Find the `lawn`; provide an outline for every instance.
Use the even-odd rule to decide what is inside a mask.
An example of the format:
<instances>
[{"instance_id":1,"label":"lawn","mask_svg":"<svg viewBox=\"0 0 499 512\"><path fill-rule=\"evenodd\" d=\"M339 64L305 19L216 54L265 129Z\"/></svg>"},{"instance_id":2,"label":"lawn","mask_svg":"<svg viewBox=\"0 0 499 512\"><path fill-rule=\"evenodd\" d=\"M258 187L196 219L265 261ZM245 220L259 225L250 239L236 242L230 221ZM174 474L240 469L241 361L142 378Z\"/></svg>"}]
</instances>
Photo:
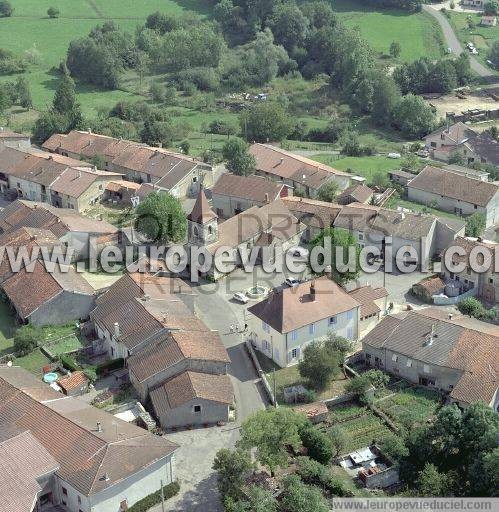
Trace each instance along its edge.
<instances>
[{"instance_id":1,"label":"lawn","mask_svg":"<svg viewBox=\"0 0 499 512\"><path fill-rule=\"evenodd\" d=\"M387 174L390 170L400 169L400 160L392 159L382 156L350 157L344 157L338 159L338 155L325 153L311 156L312 159L328 165L336 169L349 172L365 177L370 183L374 175L380 172Z\"/></svg>"},{"instance_id":2,"label":"lawn","mask_svg":"<svg viewBox=\"0 0 499 512\"><path fill-rule=\"evenodd\" d=\"M48 348L49 352L55 356L56 356L75 351L81 349L83 345L79 338L74 335L67 337L56 343L51 345Z\"/></svg>"},{"instance_id":3,"label":"lawn","mask_svg":"<svg viewBox=\"0 0 499 512\"><path fill-rule=\"evenodd\" d=\"M438 217L447 217L455 219L463 220L463 218L456 215L450 212L448 212L437 209L418 203L397 197L392 197L385 205L386 208L390 208L395 209L399 206L414 212L419 212L428 213L434 215Z\"/></svg>"},{"instance_id":4,"label":"lawn","mask_svg":"<svg viewBox=\"0 0 499 512\"><path fill-rule=\"evenodd\" d=\"M400 389L394 391L394 393L379 399L374 404L386 414L397 424L406 428L411 428L416 425L424 423L429 418L434 415L439 405L439 395L435 392L426 389L410 387L404 383Z\"/></svg>"},{"instance_id":5,"label":"lawn","mask_svg":"<svg viewBox=\"0 0 499 512\"><path fill-rule=\"evenodd\" d=\"M5 354L12 353L13 349L13 338L16 326L14 317L11 312L7 303L0 301L0 356Z\"/></svg>"},{"instance_id":6,"label":"lawn","mask_svg":"<svg viewBox=\"0 0 499 512\"><path fill-rule=\"evenodd\" d=\"M481 15L477 13L464 13L450 12L450 21L458 38L464 47L467 42L472 42L479 51L479 55L473 56L493 72L492 68L485 63L488 58L488 52L493 42L499 39L499 26L491 27L480 25ZM468 27L468 16L471 16L474 27L471 31Z\"/></svg>"},{"instance_id":7,"label":"lawn","mask_svg":"<svg viewBox=\"0 0 499 512\"><path fill-rule=\"evenodd\" d=\"M308 389L307 382L299 375L298 365L282 368L279 367L263 354L258 351L256 353L269 384L273 389L274 385L274 376L276 383L276 397L279 404L284 405L283 394L284 388L296 385L302 385ZM317 399L322 400L334 397L343 393L344 387L348 379L347 380L342 373L329 383L329 385L322 391L317 393Z\"/></svg>"},{"instance_id":8,"label":"lawn","mask_svg":"<svg viewBox=\"0 0 499 512\"><path fill-rule=\"evenodd\" d=\"M24 74L30 83L34 109L41 110L51 103L59 78L58 74L50 70L58 66L65 56L70 41L87 35L92 28L112 19L123 29L133 35L137 25L142 24L148 15L157 10L179 15L188 10L195 10L205 15L209 8L207 4L196 0L175 1L171 0L94 0L90 1L74 0L15 0L14 5L14 15L9 18L0 18L0 47L21 54L28 51L36 56L35 61L28 72ZM99 107L108 107L121 100L140 99L141 96L123 90L107 91L88 85L77 84L78 99L86 116L95 117ZM52 6L60 9L60 17L56 19L49 19L45 11ZM15 80L16 76L1 76L0 81Z\"/></svg>"},{"instance_id":9,"label":"lawn","mask_svg":"<svg viewBox=\"0 0 499 512\"><path fill-rule=\"evenodd\" d=\"M359 27L360 33L370 44L379 55L385 57L389 52L390 43L397 40L401 45L401 54L398 61L410 61L425 56L435 60L442 55L442 37L441 30L437 22L429 15L423 12L410 14L406 11L395 9L376 9L365 5L357 0L333 0L332 5L339 18L349 27Z\"/></svg>"},{"instance_id":10,"label":"lawn","mask_svg":"<svg viewBox=\"0 0 499 512\"><path fill-rule=\"evenodd\" d=\"M51 361L42 353L40 349L37 349L24 357L16 358L14 364L23 368L37 376L42 376L42 367L48 365Z\"/></svg>"}]
</instances>

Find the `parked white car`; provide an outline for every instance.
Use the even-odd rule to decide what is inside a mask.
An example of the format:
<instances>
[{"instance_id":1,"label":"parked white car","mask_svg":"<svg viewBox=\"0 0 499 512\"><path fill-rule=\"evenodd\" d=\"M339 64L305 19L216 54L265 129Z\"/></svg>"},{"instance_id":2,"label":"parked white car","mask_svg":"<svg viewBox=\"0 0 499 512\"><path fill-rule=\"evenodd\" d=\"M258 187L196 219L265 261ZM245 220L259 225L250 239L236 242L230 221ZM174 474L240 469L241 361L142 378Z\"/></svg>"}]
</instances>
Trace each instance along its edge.
<instances>
[{"instance_id":1,"label":"parked white car","mask_svg":"<svg viewBox=\"0 0 499 512\"><path fill-rule=\"evenodd\" d=\"M300 281L292 277L288 277L290 278L286 278L285 283L287 285L290 287L295 287L299 285L300 283Z\"/></svg>"},{"instance_id":2,"label":"parked white car","mask_svg":"<svg viewBox=\"0 0 499 512\"><path fill-rule=\"evenodd\" d=\"M248 302L249 300L245 294L241 292L236 292L233 296L233 300L234 300L243 304L249 303Z\"/></svg>"},{"instance_id":3,"label":"parked white car","mask_svg":"<svg viewBox=\"0 0 499 512\"><path fill-rule=\"evenodd\" d=\"M401 158L401 154L399 153L391 152L393 153L388 153L388 158L395 159L399 159Z\"/></svg>"}]
</instances>

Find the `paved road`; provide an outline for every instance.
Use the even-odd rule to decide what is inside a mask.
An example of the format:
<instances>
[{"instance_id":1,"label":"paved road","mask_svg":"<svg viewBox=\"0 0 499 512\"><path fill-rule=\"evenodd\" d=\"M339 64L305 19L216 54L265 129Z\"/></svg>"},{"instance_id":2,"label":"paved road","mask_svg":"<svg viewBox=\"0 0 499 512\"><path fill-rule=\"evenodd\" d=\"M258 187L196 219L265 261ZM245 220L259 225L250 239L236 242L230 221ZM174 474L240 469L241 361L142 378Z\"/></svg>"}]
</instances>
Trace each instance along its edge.
<instances>
[{"instance_id":1,"label":"paved road","mask_svg":"<svg viewBox=\"0 0 499 512\"><path fill-rule=\"evenodd\" d=\"M443 31L447 46L452 49L453 54L458 55L464 51L450 24L446 17L440 12L430 5L423 5L422 8L436 19L440 25ZM494 83L499 82L498 77L493 75L490 70L478 61L470 54L470 64L472 69L489 83Z\"/></svg>"}]
</instances>

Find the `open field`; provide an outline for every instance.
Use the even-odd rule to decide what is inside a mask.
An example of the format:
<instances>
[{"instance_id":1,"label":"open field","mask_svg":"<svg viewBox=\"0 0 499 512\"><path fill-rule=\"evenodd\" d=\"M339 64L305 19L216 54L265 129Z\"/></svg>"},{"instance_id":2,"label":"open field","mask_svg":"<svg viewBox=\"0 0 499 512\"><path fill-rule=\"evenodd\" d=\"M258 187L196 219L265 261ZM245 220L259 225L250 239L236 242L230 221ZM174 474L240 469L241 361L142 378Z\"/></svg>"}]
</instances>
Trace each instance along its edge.
<instances>
[{"instance_id":1,"label":"open field","mask_svg":"<svg viewBox=\"0 0 499 512\"><path fill-rule=\"evenodd\" d=\"M382 56L388 56L390 44L394 41L398 41L401 45L402 52L398 61L409 61L425 56L434 59L438 58L442 55L441 38L441 31L437 22L430 16L425 13L415 13L411 14L406 11L394 9L376 9L363 5L360 1L344 0L334 0L332 4L340 19L352 28L358 26L363 37L369 42L376 52Z\"/></svg>"},{"instance_id":2,"label":"open field","mask_svg":"<svg viewBox=\"0 0 499 512\"><path fill-rule=\"evenodd\" d=\"M467 42L472 42L480 54L473 56L494 73L492 68L485 63L488 58L487 54L494 41L499 39L499 26L491 27L480 25L481 14L474 13L450 12L450 22L454 29L456 35L464 47ZM468 16L470 16L474 27L470 30L468 27ZM499 74L497 70L495 74Z\"/></svg>"},{"instance_id":3,"label":"open field","mask_svg":"<svg viewBox=\"0 0 499 512\"><path fill-rule=\"evenodd\" d=\"M13 348L13 338L15 330L15 321L13 316L10 311L7 303L0 301L0 356L6 354L11 353Z\"/></svg>"},{"instance_id":4,"label":"open field","mask_svg":"<svg viewBox=\"0 0 499 512\"><path fill-rule=\"evenodd\" d=\"M390 170L400 169L400 160L390 158L381 156L353 157L345 157L337 159L337 155L321 154L311 156L312 159L330 166L336 169L349 172L365 177L368 182L372 181L373 176L380 172L386 175Z\"/></svg>"}]
</instances>

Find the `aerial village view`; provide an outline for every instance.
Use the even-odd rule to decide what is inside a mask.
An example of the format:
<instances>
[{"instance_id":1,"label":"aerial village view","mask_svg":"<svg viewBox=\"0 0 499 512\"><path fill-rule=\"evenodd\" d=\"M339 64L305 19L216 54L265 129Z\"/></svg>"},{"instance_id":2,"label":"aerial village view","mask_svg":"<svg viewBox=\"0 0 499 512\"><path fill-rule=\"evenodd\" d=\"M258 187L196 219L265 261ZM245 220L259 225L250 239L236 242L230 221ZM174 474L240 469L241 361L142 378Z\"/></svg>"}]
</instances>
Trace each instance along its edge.
<instances>
[{"instance_id":1,"label":"aerial village view","mask_svg":"<svg viewBox=\"0 0 499 512\"><path fill-rule=\"evenodd\" d=\"M0 0L0 512L321 512L351 510L499 511L499 0Z\"/></svg>"}]
</instances>

